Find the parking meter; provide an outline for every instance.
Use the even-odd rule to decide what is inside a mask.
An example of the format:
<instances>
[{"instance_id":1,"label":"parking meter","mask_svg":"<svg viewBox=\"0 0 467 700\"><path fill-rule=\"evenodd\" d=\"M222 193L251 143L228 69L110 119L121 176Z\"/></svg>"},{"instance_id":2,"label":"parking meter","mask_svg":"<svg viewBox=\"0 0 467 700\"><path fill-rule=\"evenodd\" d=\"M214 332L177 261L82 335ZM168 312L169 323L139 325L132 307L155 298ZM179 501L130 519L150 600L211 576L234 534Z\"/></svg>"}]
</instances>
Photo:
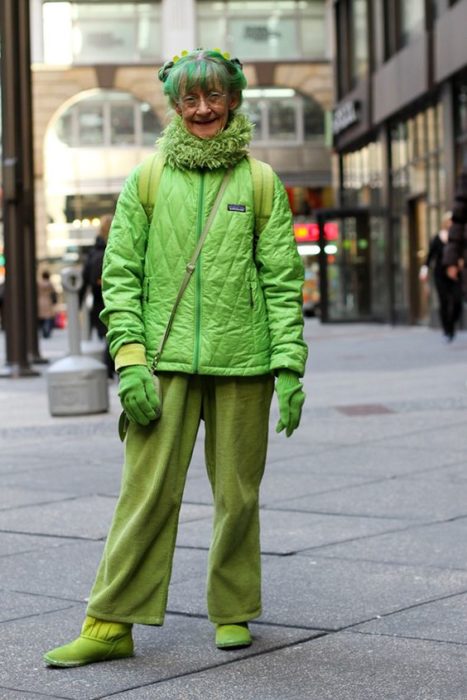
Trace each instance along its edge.
<instances>
[{"instance_id":1,"label":"parking meter","mask_svg":"<svg viewBox=\"0 0 467 700\"><path fill-rule=\"evenodd\" d=\"M47 373L48 396L50 413L54 416L87 414L107 411L109 406L107 374L107 368L103 363L92 357L82 355L80 345L79 294L82 284L82 274L78 268L69 267L62 271L62 284L65 294L68 318L69 355L51 365Z\"/></svg>"}]
</instances>

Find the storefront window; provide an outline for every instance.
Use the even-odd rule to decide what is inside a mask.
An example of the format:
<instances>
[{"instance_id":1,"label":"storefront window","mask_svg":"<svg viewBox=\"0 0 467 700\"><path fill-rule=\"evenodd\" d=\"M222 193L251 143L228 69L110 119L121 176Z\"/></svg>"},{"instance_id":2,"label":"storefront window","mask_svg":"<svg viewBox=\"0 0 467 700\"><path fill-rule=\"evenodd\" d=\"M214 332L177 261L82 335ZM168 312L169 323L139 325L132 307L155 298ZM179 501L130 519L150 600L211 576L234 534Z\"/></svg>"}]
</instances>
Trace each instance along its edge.
<instances>
[{"instance_id":1,"label":"storefront window","mask_svg":"<svg viewBox=\"0 0 467 700\"><path fill-rule=\"evenodd\" d=\"M136 1L123 3L101 2L57 2L45 0L43 4L44 63L73 64L93 64L153 62L160 59L161 35L160 2L140 2Z\"/></svg>"},{"instance_id":2,"label":"storefront window","mask_svg":"<svg viewBox=\"0 0 467 700\"><path fill-rule=\"evenodd\" d=\"M440 103L423 111L409 119L393 124L390 130L391 150L391 175L392 231L394 258L393 263L395 274L395 314L400 320L425 321L429 318L429 309L417 297L418 283L418 265L428 249L430 239L437 231L445 208L443 155L442 108ZM404 160L399 154L405 151L408 157Z\"/></svg>"},{"instance_id":3,"label":"storefront window","mask_svg":"<svg viewBox=\"0 0 467 700\"><path fill-rule=\"evenodd\" d=\"M200 0L197 4L198 30L198 45L203 46L221 46L245 60L279 60L296 58L323 59L327 53L325 23L325 3L319 0L281 0L246 2L239 0L226 0L222 1Z\"/></svg>"},{"instance_id":4,"label":"storefront window","mask_svg":"<svg viewBox=\"0 0 467 700\"><path fill-rule=\"evenodd\" d=\"M345 206L368 206L376 208L381 207L382 195L382 155L380 142L374 141L363 148L343 156L342 163L342 168L344 184L343 198Z\"/></svg>"},{"instance_id":5,"label":"storefront window","mask_svg":"<svg viewBox=\"0 0 467 700\"><path fill-rule=\"evenodd\" d=\"M457 169L459 170L467 165L467 76L464 76L455 83L455 97L454 101L456 113L455 123L456 135L456 153Z\"/></svg>"}]
</instances>

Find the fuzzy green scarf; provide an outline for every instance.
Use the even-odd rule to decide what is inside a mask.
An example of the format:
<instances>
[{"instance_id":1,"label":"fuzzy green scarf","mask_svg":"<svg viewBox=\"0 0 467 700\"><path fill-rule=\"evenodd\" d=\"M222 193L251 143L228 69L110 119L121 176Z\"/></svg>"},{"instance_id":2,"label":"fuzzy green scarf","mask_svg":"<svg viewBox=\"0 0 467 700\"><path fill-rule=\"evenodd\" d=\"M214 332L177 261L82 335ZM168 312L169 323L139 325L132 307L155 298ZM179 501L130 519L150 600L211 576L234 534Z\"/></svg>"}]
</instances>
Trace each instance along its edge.
<instances>
[{"instance_id":1,"label":"fuzzy green scarf","mask_svg":"<svg viewBox=\"0 0 467 700\"><path fill-rule=\"evenodd\" d=\"M224 130L210 139L202 139L190 133L186 128L181 117L176 115L165 129L162 135L156 143L166 162L171 167L184 170L202 168L213 169L229 167L234 165L247 155L249 143L252 137L253 125L245 115L240 113L234 115Z\"/></svg>"}]
</instances>

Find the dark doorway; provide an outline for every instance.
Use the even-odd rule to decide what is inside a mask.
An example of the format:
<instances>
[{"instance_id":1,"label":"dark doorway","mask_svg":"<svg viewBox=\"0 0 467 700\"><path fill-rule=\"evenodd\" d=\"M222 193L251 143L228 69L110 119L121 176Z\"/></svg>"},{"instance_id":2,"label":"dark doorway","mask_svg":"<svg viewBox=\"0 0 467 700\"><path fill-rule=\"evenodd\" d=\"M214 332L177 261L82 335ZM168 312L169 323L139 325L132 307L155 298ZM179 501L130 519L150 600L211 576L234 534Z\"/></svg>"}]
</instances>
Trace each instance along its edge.
<instances>
[{"instance_id":1,"label":"dark doorway","mask_svg":"<svg viewBox=\"0 0 467 700\"><path fill-rule=\"evenodd\" d=\"M372 320L371 287L371 273L370 268L371 252L370 248L371 244L368 208L360 209L323 209L316 212L320 233L320 292L321 318L323 322L336 321L359 321Z\"/></svg>"}]
</instances>

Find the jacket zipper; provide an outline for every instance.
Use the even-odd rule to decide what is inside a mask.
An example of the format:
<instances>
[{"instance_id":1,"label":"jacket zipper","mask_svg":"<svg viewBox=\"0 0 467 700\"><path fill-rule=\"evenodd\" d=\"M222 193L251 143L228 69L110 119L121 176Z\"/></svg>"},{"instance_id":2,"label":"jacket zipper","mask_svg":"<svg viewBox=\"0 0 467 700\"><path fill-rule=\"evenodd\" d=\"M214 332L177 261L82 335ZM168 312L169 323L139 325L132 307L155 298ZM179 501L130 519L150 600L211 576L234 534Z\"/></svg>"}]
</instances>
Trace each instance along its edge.
<instances>
[{"instance_id":1,"label":"jacket zipper","mask_svg":"<svg viewBox=\"0 0 467 700\"><path fill-rule=\"evenodd\" d=\"M200 342L201 328L201 255L199 256L195 271L195 337L194 360L194 372L197 373L199 368ZM197 225L196 235L198 241L201 235L203 226L204 182L204 171L201 175L198 202Z\"/></svg>"}]
</instances>

